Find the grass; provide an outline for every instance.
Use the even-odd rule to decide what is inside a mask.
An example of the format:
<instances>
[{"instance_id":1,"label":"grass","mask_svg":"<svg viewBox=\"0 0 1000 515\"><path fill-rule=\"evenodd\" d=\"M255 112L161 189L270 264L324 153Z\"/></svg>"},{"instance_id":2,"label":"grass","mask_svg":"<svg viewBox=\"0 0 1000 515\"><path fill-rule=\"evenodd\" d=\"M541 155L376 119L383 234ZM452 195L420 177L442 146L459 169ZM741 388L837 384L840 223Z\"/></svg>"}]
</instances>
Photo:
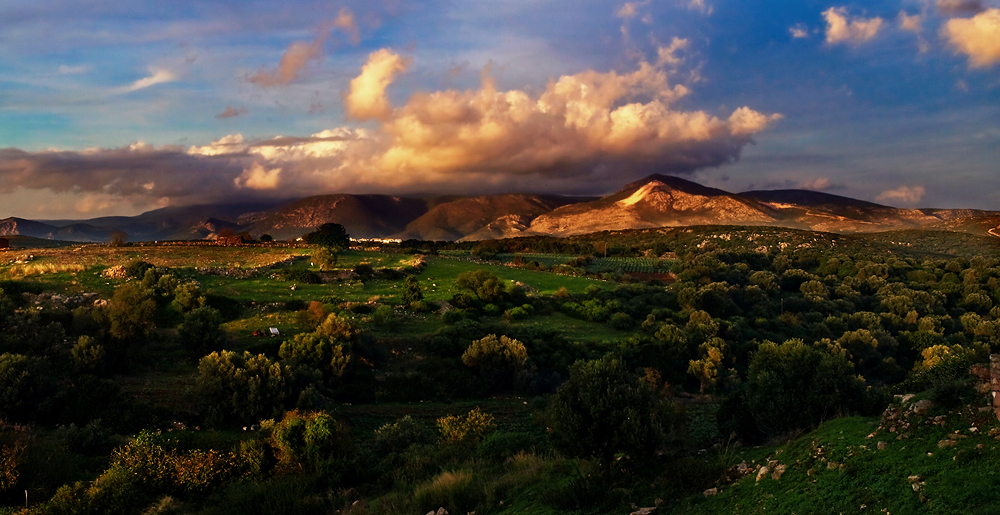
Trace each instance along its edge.
<instances>
[{"instance_id":1,"label":"grass","mask_svg":"<svg viewBox=\"0 0 1000 515\"><path fill-rule=\"evenodd\" d=\"M998 423L993 413L981 413L975 407L950 412L937 412L946 416L945 426L929 425L924 420L905 436L878 429L879 419L852 417L830 420L814 431L784 445L751 450L744 455L752 469L762 465L784 464L788 470L777 480L769 473L757 482L757 470L732 485L721 486L718 496L698 496L675 505L673 513L707 514L722 513L754 514L771 513L997 513L1000 504L1000 443L986 433ZM943 447L938 443L953 439L957 442L953 447Z\"/></svg>"}]
</instances>

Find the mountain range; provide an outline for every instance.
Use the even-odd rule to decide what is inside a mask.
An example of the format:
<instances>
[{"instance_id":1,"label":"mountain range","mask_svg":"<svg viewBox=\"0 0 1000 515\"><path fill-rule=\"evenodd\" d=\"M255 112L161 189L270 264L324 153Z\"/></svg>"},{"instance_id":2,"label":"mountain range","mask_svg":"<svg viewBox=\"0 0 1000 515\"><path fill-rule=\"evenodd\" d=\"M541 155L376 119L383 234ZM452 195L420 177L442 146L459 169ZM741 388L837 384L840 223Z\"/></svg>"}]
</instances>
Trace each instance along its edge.
<instances>
[{"instance_id":1,"label":"mountain range","mask_svg":"<svg viewBox=\"0 0 1000 515\"><path fill-rule=\"evenodd\" d=\"M943 230L1000 236L1000 211L960 209L902 209L812 190L763 190L731 193L677 177L657 174L625 185L618 192L602 197L580 197L528 194L510 194L468 197L454 196L403 197L382 195L330 194L275 202L167 207L131 217L118 216L81 220L33 220L10 218L0 220L0 235L22 235L51 239L88 242L109 241L113 232L124 231L130 241L214 239L221 233L247 231L255 238L267 233L277 239L294 239L329 221L344 225L351 237L439 240L476 240L535 235L567 236L609 230L714 224L776 226L842 233L911 229Z\"/></svg>"}]
</instances>

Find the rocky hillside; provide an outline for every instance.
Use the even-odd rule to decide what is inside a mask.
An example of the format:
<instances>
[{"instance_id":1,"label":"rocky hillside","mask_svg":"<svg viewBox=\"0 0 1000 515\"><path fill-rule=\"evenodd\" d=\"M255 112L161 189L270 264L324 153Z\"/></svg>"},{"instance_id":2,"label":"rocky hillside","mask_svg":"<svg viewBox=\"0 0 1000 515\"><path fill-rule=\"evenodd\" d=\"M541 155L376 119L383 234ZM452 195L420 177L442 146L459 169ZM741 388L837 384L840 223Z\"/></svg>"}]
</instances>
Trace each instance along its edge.
<instances>
[{"instance_id":1,"label":"rocky hillside","mask_svg":"<svg viewBox=\"0 0 1000 515\"><path fill-rule=\"evenodd\" d=\"M774 224L780 219L776 210L756 200L742 197L671 176L653 175L642 180L628 184L617 193L594 201L565 206L535 219L528 228L531 233L563 236L609 230L709 224L750 225Z\"/></svg>"},{"instance_id":2,"label":"rocky hillside","mask_svg":"<svg viewBox=\"0 0 1000 515\"><path fill-rule=\"evenodd\" d=\"M162 208L133 217L107 217L81 221L69 220L32 221L19 218L0 219L0 235L11 234L76 241L108 241L112 230L123 230L131 241L215 238L219 231L249 231L254 238L266 233L278 239L294 239L329 221L344 225L352 236L412 238L431 240L477 240L536 235L568 236L602 231L702 225L773 226L842 233L857 233L912 229L959 232L1000 237L1000 211L957 209L903 209L821 192L802 190L774 190L731 193L676 177L656 174L628 184L613 194L601 198L526 194L509 194L471 197L449 196L408 197L339 194L314 196L296 200L222 205L206 205Z\"/></svg>"},{"instance_id":3,"label":"rocky hillside","mask_svg":"<svg viewBox=\"0 0 1000 515\"><path fill-rule=\"evenodd\" d=\"M436 205L423 215L407 225L406 230L397 236L401 238L413 238L427 240L449 240L470 239L475 240L501 238L519 234L538 216L579 200L571 197L545 196L521 194L511 194L462 198Z\"/></svg>"},{"instance_id":4,"label":"rocky hillside","mask_svg":"<svg viewBox=\"0 0 1000 515\"><path fill-rule=\"evenodd\" d=\"M332 222L341 223L353 237L383 237L403 231L410 222L427 212L427 203L421 199L377 195L351 195L341 194L310 197L293 202L267 213L247 228L253 237L257 237L266 233L278 239L286 239L300 236L325 223Z\"/></svg>"}]
</instances>

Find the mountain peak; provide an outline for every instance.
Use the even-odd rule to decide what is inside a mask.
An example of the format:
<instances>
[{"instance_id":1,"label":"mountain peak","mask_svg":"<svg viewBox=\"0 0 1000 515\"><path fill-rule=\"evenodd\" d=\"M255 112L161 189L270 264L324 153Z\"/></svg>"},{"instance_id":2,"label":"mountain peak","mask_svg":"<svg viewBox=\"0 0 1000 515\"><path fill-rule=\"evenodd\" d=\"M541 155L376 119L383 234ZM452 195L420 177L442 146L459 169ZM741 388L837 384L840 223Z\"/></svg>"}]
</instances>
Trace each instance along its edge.
<instances>
[{"instance_id":1,"label":"mountain peak","mask_svg":"<svg viewBox=\"0 0 1000 515\"><path fill-rule=\"evenodd\" d=\"M652 183L658 183L662 188L663 186L690 194L705 196L709 197L721 195L729 195L730 193L720 189L708 187L689 180L674 176L659 174L653 174L625 185L618 193L631 192Z\"/></svg>"}]
</instances>

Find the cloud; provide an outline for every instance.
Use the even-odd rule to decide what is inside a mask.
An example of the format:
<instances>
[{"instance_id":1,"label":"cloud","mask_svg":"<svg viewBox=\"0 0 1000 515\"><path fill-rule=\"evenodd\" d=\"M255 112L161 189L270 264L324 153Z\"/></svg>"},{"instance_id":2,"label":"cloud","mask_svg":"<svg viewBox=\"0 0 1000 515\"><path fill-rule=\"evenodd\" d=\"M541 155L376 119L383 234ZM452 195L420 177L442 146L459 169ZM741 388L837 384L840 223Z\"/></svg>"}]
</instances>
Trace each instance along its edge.
<instances>
[{"instance_id":1,"label":"cloud","mask_svg":"<svg viewBox=\"0 0 1000 515\"><path fill-rule=\"evenodd\" d=\"M64 65L60 65L58 69L59 74L68 75L85 73L85 72L89 71L89 66L85 65L73 66Z\"/></svg>"},{"instance_id":2,"label":"cloud","mask_svg":"<svg viewBox=\"0 0 1000 515\"><path fill-rule=\"evenodd\" d=\"M789 33L793 39L801 39L809 37L809 32L807 27L802 24L798 24L789 28Z\"/></svg>"},{"instance_id":3,"label":"cloud","mask_svg":"<svg viewBox=\"0 0 1000 515\"><path fill-rule=\"evenodd\" d=\"M937 0L936 4L939 11L947 15L964 14L977 14L987 9L981 0Z\"/></svg>"},{"instance_id":4,"label":"cloud","mask_svg":"<svg viewBox=\"0 0 1000 515\"><path fill-rule=\"evenodd\" d=\"M292 43L283 54L277 67L272 70L261 68L256 74L246 76L246 80L265 88L284 86L294 82L310 62L322 60L323 54L323 48L327 38L333 29L340 29L348 34L352 43L356 45L360 40L360 32L353 13L348 8L342 8L333 22L323 24L318 30L315 38L310 42L297 41Z\"/></svg>"},{"instance_id":5,"label":"cloud","mask_svg":"<svg viewBox=\"0 0 1000 515\"><path fill-rule=\"evenodd\" d=\"M255 74L247 77L248 81L265 88L288 85L297 78L310 61L320 60L322 56L322 48L326 38L326 31L322 31L320 35L310 43L300 42L295 42L291 44L282 56L276 69L272 70L261 69Z\"/></svg>"},{"instance_id":6,"label":"cloud","mask_svg":"<svg viewBox=\"0 0 1000 515\"><path fill-rule=\"evenodd\" d=\"M220 119L224 119L236 117L241 116L247 114L248 110L244 107L235 108L231 106L227 106L223 112L216 114L216 118Z\"/></svg>"},{"instance_id":7,"label":"cloud","mask_svg":"<svg viewBox=\"0 0 1000 515\"><path fill-rule=\"evenodd\" d=\"M674 37L670 45L665 47L661 46L658 47L658 51L657 66L662 66L666 65L677 66L684 60L676 55L678 52L689 47L689 40L681 38Z\"/></svg>"},{"instance_id":8,"label":"cloud","mask_svg":"<svg viewBox=\"0 0 1000 515\"><path fill-rule=\"evenodd\" d=\"M148 77L137 80L130 85L117 89L117 93L128 93L153 86L154 85L176 81L177 77L172 71L164 69L150 68L149 71L152 74Z\"/></svg>"},{"instance_id":9,"label":"cloud","mask_svg":"<svg viewBox=\"0 0 1000 515\"><path fill-rule=\"evenodd\" d=\"M971 18L957 18L949 20L942 28L942 37L947 40L957 53L961 53L967 55L969 59L969 66L973 68L982 68L989 67L1000 61L1000 9L993 8L982 12Z\"/></svg>"},{"instance_id":10,"label":"cloud","mask_svg":"<svg viewBox=\"0 0 1000 515\"><path fill-rule=\"evenodd\" d=\"M627 2L621 6L615 14L616 16L625 20L630 20L636 17L638 13L638 7L648 4L648 1L644 2Z\"/></svg>"},{"instance_id":11,"label":"cloud","mask_svg":"<svg viewBox=\"0 0 1000 515\"><path fill-rule=\"evenodd\" d=\"M898 188L884 191L877 196L876 200L882 202L899 202L905 204L915 204L921 200L926 192L924 186L900 186Z\"/></svg>"},{"instance_id":12,"label":"cloud","mask_svg":"<svg viewBox=\"0 0 1000 515\"><path fill-rule=\"evenodd\" d=\"M702 13L706 15L710 15L714 12L714 8L707 4L705 0L683 0L689 10L697 11Z\"/></svg>"},{"instance_id":13,"label":"cloud","mask_svg":"<svg viewBox=\"0 0 1000 515\"><path fill-rule=\"evenodd\" d=\"M506 191L545 191L603 193L650 172L683 173L733 162L754 136L782 117L741 107L724 116L676 106L690 92L686 85L672 82L670 72L646 61L625 72L587 70L551 79L542 90L500 89L487 70L477 88L418 92L399 105L390 104L384 93L395 77L406 70L407 60L387 49L373 53L342 100L354 117L375 120L370 128L335 127L303 137L280 136L252 141L234 133L209 143L182 148L138 143L120 148L33 152L0 148L0 196L20 189L77 199L114 197L139 206L192 204L226 200L302 196L334 192L399 194L432 191L470 194ZM102 211L101 202L90 200L79 207Z\"/></svg>"},{"instance_id":14,"label":"cloud","mask_svg":"<svg viewBox=\"0 0 1000 515\"><path fill-rule=\"evenodd\" d=\"M808 190L819 191L824 191L835 187L828 178L824 177L820 177L812 180L804 182L799 185L799 188Z\"/></svg>"},{"instance_id":15,"label":"cloud","mask_svg":"<svg viewBox=\"0 0 1000 515\"><path fill-rule=\"evenodd\" d=\"M902 30L913 32L918 34L922 32L923 15L908 15L905 11L901 10L898 15L899 22L901 31Z\"/></svg>"},{"instance_id":16,"label":"cloud","mask_svg":"<svg viewBox=\"0 0 1000 515\"><path fill-rule=\"evenodd\" d=\"M381 49L370 54L369 59L362 69L361 74L350 82L350 91L345 97L345 106L349 116L360 121L372 119L383 119L389 115L391 107L385 96L385 90L398 73L405 72L411 60L399 56L388 49Z\"/></svg>"},{"instance_id":17,"label":"cloud","mask_svg":"<svg viewBox=\"0 0 1000 515\"><path fill-rule=\"evenodd\" d=\"M239 188L246 188L258 190L272 190L277 188L280 182L281 168L276 168L268 170L264 168L262 164L254 162L249 168L245 169L241 175L234 180L234 184Z\"/></svg>"},{"instance_id":18,"label":"cloud","mask_svg":"<svg viewBox=\"0 0 1000 515\"><path fill-rule=\"evenodd\" d=\"M849 17L847 9L842 7L832 7L822 13L827 23L826 32L826 43L831 44L844 43L859 44L870 40L876 36L882 26L883 21L880 17L876 17L868 19L859 17Z\"/></svg>"},{"instance_id":19,"label":"cloud","mask_svg":"<svg viewBox=\"0 0 1000 515\"><path fill-rule=\"evenodd\" d=\"M352 44L356 45L360 43L360 31L355 19L354 15L348 8L342 8L339 12L337 17L332 25L334 28L338 28L345 32L350 36L350 40Z\"/></svg>"}]
</instances>

